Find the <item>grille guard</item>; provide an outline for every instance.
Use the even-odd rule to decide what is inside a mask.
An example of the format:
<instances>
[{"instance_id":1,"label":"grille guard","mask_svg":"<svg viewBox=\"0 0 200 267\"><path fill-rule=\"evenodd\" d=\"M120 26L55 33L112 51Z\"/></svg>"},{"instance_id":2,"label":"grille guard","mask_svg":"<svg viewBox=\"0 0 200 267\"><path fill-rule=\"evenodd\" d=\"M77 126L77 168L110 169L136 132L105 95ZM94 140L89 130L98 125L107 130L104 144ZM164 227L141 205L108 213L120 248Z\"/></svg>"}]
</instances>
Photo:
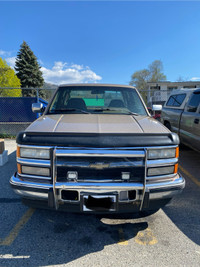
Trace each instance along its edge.
<instances>
[{"instance_id":1,"label":"grille guard","mask_svg":"<svg viewBox=\"0 0 200 267\"><path fill-rule=\"evenodd\" d=\"M59 206L59 201L58 197L57 190L59 187L59 183L57 183L56 159L58 156L62 156L85 157L83 156L92 157L126 157L126 156L134 158L135 157L140 157L144 159L145 159L145 166L144 177L142 183L142 196L141 200L140 209L141 210L148 200L145 199L150 196L149 195L149 190L146 190L146 186L147 164L147 150L146 148L134 149L116 148L118 149L108 148L101 149L95 148L71 148L55 147L53 151L53 186L52 190L49 191L49 197L48 195L49 203L52 207L53 203L56 210ZM76 182L75 185L77 184Z\"/></svg>"}]
</instances>

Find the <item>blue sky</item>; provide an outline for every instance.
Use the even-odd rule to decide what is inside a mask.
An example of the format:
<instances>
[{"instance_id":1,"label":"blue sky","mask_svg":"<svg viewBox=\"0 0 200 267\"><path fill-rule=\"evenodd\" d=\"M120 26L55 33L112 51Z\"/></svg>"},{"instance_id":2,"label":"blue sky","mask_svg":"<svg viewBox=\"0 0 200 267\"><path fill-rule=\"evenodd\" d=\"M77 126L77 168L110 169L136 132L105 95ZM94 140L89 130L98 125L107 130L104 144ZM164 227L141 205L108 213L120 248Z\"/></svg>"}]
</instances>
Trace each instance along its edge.
<instances>
[{"instance_id":1,"label":"blue sky","mask_svg":"<svg viewBox=\"0 0 200 267\"><path fill-rule=\"evenodd\" d=\"M180 75L185 79L200 79L200 2L138 2L134 1L122 2L117 1L105 2L83 2L52 2L37 2L0 2L0 56L4 58L12 65L23 40L27 42L37 57L41 65L45 80L52 83L91 82L111 83L128 84L132 73L138 70L145 68L156 59L163 61L164 71L169 81L176 81Z\"/></svg>"}]
</instances>

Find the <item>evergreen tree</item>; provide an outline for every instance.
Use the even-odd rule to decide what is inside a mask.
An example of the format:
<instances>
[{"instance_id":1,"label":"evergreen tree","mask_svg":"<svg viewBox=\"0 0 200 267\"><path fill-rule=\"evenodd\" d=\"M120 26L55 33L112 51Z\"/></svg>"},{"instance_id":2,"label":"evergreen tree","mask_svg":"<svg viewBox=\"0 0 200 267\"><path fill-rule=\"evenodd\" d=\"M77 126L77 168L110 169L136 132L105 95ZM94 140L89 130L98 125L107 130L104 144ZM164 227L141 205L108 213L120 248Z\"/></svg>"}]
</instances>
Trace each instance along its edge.
<instances>
[{"instance_id":1,"label":"evergreen tree","mask_svg":"<svg viewBox=\"0 0 200 267\"><path fill-rule=\"evenodd\" d=\"M20 47L21 47L17 55L17 57L15 67L16 73L18 78L20 79L22 88L39 88L43 86L44 82L40 68L41 68L37 61L36 57L28 45L24 40L22 44ZM29 89L31 90L22 90L23 96L35 96L37 91Z\"/></svg>"},{"instance_id":2,"label":"evergreen tree","mask_svg":"<svg viewBox=\"0 0 200 267\"><path fill-rule=\"evenodd\" d=\"M0 96L3 97L17 97L21 96L21 89L1 89L1 87L3 88L5 87L12 88L20 88L20 81L16 75L13 69L9 66L8 65L5 60L3 60L0 56Z\"/></svg>"}]
</instances>

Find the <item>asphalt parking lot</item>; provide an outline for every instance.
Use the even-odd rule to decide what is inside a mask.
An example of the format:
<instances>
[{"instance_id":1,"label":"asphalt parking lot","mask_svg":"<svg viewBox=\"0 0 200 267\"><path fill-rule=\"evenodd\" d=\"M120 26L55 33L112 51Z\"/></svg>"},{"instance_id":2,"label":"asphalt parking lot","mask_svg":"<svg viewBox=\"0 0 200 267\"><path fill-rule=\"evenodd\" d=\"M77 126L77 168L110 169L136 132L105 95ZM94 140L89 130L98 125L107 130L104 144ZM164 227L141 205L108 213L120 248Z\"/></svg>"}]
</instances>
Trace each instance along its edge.
<instances>
[{"instance_id":1,"label":"asphalt parking lot","mask_svg":"<svg viewBox=\"0 0 200 267\"><path fill-rule=\"evenodd\" d=\"M0 266L116 266L200 266L200 154L186 147L181 148L180 155L180 171L186 180L186 187L182 194L174 198L163 210L159 210L156 214L141 218L137 218L133 215L125 216L102 216L74 214L43 210L36 210L22 205L20 199L12 190L9 185L10 176L16 171L15 154L15 141L9 140L6 143L6 148L9 152L9 162L0 169Z\"/></svg>"}]
</instances>

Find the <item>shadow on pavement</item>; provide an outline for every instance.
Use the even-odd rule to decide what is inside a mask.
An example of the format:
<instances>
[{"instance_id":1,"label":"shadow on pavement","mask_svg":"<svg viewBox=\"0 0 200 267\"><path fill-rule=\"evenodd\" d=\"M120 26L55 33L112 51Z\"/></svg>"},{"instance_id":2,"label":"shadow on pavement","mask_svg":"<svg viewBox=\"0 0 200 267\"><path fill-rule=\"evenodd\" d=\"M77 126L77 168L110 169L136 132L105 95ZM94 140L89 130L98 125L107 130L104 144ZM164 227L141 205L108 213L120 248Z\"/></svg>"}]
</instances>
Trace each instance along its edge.
<instances>
[{"instance_id":1,"label":"shadow on pavement","mask_svg":"<svg viewBox=\"0 0 200 267\"><path fill-rule=\"evenodd\" d=\"M99 252L109 245L116 244L120 241L132 239L137 235L138 231L145 230L149 225L145 222L136 223L117 221L113 226L113 217L102 218L101 216L89 215L83 215L59 212L44 210L37 210L31 219L31 224L27 224L16 240L10 247L4 248L4 255L12 255L13 258L0 258L0 266L41 266L62 264L66 264L91 253Z\"/></svg>"},{"instance_id":2,"label":"shadow on pavement","mask_svg":"<svg viewBox=\"0 0 200 267\"><path fill-rule=\"evenodd\" d=\"M118 242L134 238L138 232L148 228L147 222L140 222L132 221L138 216L130 215L114 215L112 216L75 214L38 209L34 213L30 220L23 226L13 243L9 246L0 246L0 266L41 266L62 264L66 264L84 256L93 253L101 251L107 246L118 243ZM21 204L21 200L13 191L9 184L9 179L16 170L16 152L9 154L9 160L4 166L0 168L0 193L1 231L0 236L3 240L18 222L21 216L27 211L27 207Z\"/></svg>"},{"instance_id":3,"label":"shadow on pavement","mask_svg":"<svg viewBox=\"0 0 200 267\"><path fill-rule=\"evenodd\" d=\"M186 182L186 186L183 192L178 196L174 197L170 203L163 209L166 214L179 229L190 239L198 245L200 245L200 187L195 184L185 173L181 173L184 178L185 178ZM181 146L180 157L180 165L198 180L200 181L200 153L197 152L185 146Z\"/></svg>"},{"instance_id":4,"label":"shadow on pavement","mask_svg":"<svg viewBox=\"0 0 200 267\"><path fill-rule=\"evenodd\" d=\"M126 240L130 240L136 236L138 232L148 228L147 220L137 220L137 216L133 215L124 215L102 216L75 214L51 211L47 210L36 210L31 219L23 228L11 246L0 247L0 266L41 266L66 264L85 256L97 252L101 252L106 246L115 245L120 241ZM186 187L182 194L174 198L163 210L175 225L191 240L198 245L200 245L200 226L199 222L200 214L200 188L191 181L188 177L183 175L186 180ZM199 167L199 154L187 148L182 148L180 162L182 166L194 175ZM15 154L10 154L12 164L7 166L7 177L11 176L15 170L13 163L15 159ZM1 201L5 204L6 196L3 196ZM13 193L14 202L18 201ZM11 203L7 205L22 205L20 204ZM7 255L7 258L2 258L1 255ZM10 188L5 190L13 191ZM3 170L0 170L1 175ZM4 177L4 184L6 179Z\"/></svg>"}]
</instances>

